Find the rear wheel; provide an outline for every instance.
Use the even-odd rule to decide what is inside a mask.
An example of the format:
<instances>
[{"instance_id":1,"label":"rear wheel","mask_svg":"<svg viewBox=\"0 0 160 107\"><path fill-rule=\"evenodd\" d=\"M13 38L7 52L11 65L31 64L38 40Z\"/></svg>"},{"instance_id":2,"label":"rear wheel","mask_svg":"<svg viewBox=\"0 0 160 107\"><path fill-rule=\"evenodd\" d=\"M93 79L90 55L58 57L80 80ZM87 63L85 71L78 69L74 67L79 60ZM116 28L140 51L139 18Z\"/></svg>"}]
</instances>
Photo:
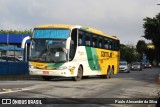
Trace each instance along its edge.
<instances>
[{"instance_id":1,"label":"rear wheel","mask_svg":"<svg viewBox=\"0 0 160 107\"><path fill-rule=\"evenodd\" d=\"M107 78L108 79L112 78L113 74L113 69L112 68L108 68L106 75L101 75L102 78Z\"/></svg>"},{"instance_id":2,"label":"rear wheel","mask_svg":"<svg viewBox=\"0 0 160 107\"><path fill-rule=\"evenodd\" d=\"M114 69L110 68L106 71L108 71L108 74L106 74L108 79L112 78L113 74L113 70Z\"/></svg>"},{"instance_id":3,"label":"rear wheel","mask_svg":"<svg viewBox=\"0 0 160 107\"><path fill-rule=\"evenodd\" d=\"M81 66L79 66L77 76L76 77L72 77L73 80L76 81L80 81L82 79L83 75L83 71Z\"/></svg>"},{"instance_id":4,"label":"rear wheel","mask_svg":"<svg viewBox=\"0 0 160 107\"><path fill-rule=\"evenodd\" d=\"M49 81L54 77L50 76L42 76L42 77L45 81Z\"/></svg>"}]
</instances>

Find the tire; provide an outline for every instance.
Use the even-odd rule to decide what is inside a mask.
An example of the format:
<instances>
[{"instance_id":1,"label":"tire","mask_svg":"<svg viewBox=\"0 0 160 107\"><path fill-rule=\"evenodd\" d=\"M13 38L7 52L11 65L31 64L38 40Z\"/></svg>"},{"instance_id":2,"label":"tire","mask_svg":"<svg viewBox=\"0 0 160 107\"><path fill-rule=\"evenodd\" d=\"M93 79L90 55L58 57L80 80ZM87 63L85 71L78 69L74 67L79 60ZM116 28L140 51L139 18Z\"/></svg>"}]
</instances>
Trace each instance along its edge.
<instances>
[{"instance_id":1,"label":"tire","mask_svg":"<svg viewBox=\"0 0 160 107\"><path fill-rule=\"evenodd\" d=\"M111 68L107 70L108 73L106 75L108 80L109 79L113 77L113 69Z\"/></svg>"},{"instance_id":2,"label":"tire","mask_svg":"<svg viewBox=\"0 0 160 107\"><path fill-rule=\"evenodd\" d=\"M83 71L81 66L79 66L77 76L76 77L72 77L72 80L76 81L80 81L82 79L83 75Z\"/></svg>"},{"instance_id":3,"label":"tire","mask_svg":"<svg viewBox=\"0 0 160 107\"><path fill-rule=\"evenodd\" d=\"M54 77L50 76L42 76L42 77L45 81L49 81Z\"/></svg>"},{"instance_id":4,"label":"tire","mask_svg":"<svg viewBox=\"0 0 160 107\"><path fill-rule=\"evenodd\" d=\"M108 79L112 78L113 74L113 69L109 68L108 69L106 75L101 75L102 78Z\"/></svg>"}]
</instances>

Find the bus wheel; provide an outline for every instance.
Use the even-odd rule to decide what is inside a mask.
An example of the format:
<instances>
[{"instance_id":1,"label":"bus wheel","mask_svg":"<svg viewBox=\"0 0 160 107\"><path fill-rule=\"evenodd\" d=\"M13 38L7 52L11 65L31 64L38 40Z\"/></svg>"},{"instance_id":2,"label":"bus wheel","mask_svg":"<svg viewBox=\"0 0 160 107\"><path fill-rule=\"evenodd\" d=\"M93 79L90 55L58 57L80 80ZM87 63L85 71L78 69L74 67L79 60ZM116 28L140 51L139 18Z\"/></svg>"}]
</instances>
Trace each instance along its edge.
<instances>
[{"instance_id":1,"label":"bus wheel","mask_svg":"<svg viewBox=\"0 0 160 107\"><path fill-rule=\"evenodd\" d=\"M42 78L46 81L50 81L52 78L52 76L42 76Z\"/></svg>"},{"instance_id":2,"label":"bus wheel","mask_svg":"<svg viewBox=\"0 0 160 107\"><path fill-rule=\"evenodd\" d=\"M79 66L77 76L76 77L72 77L72 78L74 81L78 81L82 79L83 75L83 72L81 66Z\"/></svg>"},{"instance_id":3,"label":"bus wheel","mask_svg":"<svg viewBox=\"0 0 160 107\"><path fill-rule=\"evenodd\" d=\"M111 68L110 67L107 71L106 78L108 79L112 78L113 74L113 69Z\"/></svg>"}]
</instances>

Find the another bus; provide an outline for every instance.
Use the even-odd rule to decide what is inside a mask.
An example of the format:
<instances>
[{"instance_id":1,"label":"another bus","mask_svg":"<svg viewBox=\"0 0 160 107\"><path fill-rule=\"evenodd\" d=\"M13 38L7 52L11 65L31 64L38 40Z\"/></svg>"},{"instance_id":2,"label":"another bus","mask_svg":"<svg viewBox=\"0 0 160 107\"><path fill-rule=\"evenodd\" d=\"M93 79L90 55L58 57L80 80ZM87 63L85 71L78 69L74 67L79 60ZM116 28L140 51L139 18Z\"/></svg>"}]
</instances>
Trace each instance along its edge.
<instances>
[{"instance_id":1,"label":"another bus","mask_svg":"<svg viewBox=\"0 0 160 107\"><path fill-rule=\"evenodd\" d=\"M88 27L84 26L64 25L58 25L52 24L50 25L44 25L35 27L33 33L31 40L30 48L29 65L29 71L30 75L38 75L42 76L44 80L49 80L55 77L70 77L75 81L81 80L83 76L84 77L99 75L103 78L111 78L113 74L117 74L119 70L119 66L120 54L119 48L120 42L118 38L114 36L109 36L98 30Z\"/></svg>"}]
</instances>

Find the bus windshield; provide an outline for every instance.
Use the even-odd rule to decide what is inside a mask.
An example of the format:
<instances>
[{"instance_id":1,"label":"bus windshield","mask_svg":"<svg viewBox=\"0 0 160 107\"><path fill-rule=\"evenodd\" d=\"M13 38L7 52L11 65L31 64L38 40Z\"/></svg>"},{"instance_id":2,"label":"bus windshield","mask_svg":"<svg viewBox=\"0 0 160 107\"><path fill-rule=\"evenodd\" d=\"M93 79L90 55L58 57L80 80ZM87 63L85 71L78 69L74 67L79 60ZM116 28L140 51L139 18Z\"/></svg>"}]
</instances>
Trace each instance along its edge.
<instances>
[{"instance_id":1,"label":"bus windshield","mask_svg":"<svg viewBox=\"0 0 160 107\"><path fill-rule=\"evenodd\" d=\"M63 62L67 61L67 55L66 44L66 40L64 39L57 40L55 39L33 39L31 42L31 50L30 59L31 61L46 62Z\"/></svg>"}]
</instances>

